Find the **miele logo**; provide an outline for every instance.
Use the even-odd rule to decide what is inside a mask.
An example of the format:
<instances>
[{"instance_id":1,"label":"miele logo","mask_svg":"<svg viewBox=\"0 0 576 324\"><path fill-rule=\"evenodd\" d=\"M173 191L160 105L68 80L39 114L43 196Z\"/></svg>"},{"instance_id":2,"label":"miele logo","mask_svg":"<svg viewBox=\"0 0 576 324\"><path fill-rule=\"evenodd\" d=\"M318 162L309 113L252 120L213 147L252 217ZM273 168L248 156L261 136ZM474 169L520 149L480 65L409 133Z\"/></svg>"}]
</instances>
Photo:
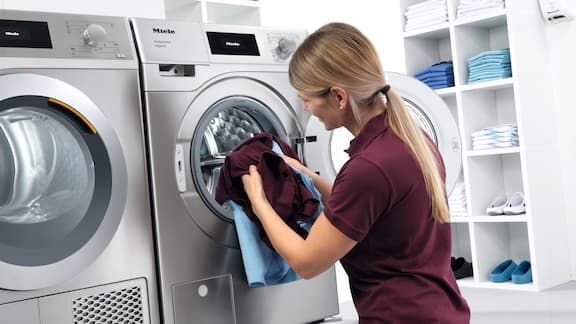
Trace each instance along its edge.
<instances>
[{"instance_id":1,"label":"miele logo","mask_svg":"<svg viewBox=\"0 0 576 324\"><path fill-rule=\"evenodd\" d=\"M153 33L168 34L175 34L175 31L171 29L165 28L167 29L159 28L153 28Z\"/></svg>"},{"instance_id":2,"label":"miele logo","mask_svg":"<svg viewBox=\"0 0 576 324\"><path fill-rule=\"evenodd\" d=\"M20 33L18 32L6 31L5 34L5 36L16 36L16 37L20 36Z\"/></svg>"},{"instance_id":3,"label":"miele logo","mask_svg":"<svg viewBox=\"0 0 576 324\"><path fill-rule=\"evenodd\" d=\"M239 47L241 44L239 42L227 41L225 43L226 46L235 47Z\"/></svg>"}]
</instances>

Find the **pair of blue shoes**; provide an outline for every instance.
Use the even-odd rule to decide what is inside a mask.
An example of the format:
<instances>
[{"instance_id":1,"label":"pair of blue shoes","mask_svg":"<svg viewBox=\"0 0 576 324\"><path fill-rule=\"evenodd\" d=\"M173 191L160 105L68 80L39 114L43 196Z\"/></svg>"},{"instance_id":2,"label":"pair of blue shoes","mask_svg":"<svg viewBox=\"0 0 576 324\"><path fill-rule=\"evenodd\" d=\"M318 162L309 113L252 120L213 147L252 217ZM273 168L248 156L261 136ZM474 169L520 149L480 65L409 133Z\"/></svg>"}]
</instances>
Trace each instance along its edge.
<instances>
[{"instance_id":1,"label":"pair of blue shoes","mask_svg":"<svg viewBox=\"0 0 576 324\"><path fill-rule=\"evenodd\" d=\"M493 282L505 282L509 280L517 284L522 284L527 283L532 281L531 263L527 260L522 261L518 266L513 260L509 259L496 266L490 274L490 280Z\"/></svg>"}]
</instances>

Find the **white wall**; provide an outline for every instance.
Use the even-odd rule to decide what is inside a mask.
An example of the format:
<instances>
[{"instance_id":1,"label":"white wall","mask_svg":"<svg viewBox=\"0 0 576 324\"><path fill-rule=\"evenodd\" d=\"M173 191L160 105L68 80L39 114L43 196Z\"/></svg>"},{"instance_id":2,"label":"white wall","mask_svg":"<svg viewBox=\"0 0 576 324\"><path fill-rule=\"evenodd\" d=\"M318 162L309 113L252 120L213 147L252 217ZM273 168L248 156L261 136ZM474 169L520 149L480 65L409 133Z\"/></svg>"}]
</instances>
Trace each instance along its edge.
<instances>
[{"instance_id":1,"label":"white wall","mask_svg":"<svg viewBox=\"0 0 576 324\"><path fill-rule=\"evenodd\" d=\"M405 72L403 44L402 38L401 15L399 11L399 3L395 1L356 0L352 1L308 0L292 0L288 1L268 0L261 0L261 17L262 25L274 27L303 28L311 32L326 23L336 21L349 23L355 26L365 33L375 45L379 53L384 69L388 71Z\"/></svg>"},{"instance_id":2,"label":"white wall","mask_svg":"<svg viewBox=\"0 0 576 324\"><path fill-rule=\"evenodd\" d=\"M563 149L562 155L564 178L564 197L567 204L566 209L568 221L571 252L573 280L576 280L576 206L574 202L576 198L576 106L574 99L574 88L576 73L576 25L576 19L568 22L546 26L548 43L543 45L549 50L555 93L554 107L542 107L543 114L549 109L555 108L557 110L560 145ZM566 1L572 13L576 13L576 1Z\"/></svg>"},{"instance_id":3,"label":"white wall","mask_svg":"<svg viewBox=\"0 0 576 324\"><path fill-rule=\"evenodd\" d=\"M8 9L34 11L57 12L97 15L135 17L158 18L165 18L164 0L101 0L93 1L71 0L0 0L0 9Z\"/></svg>"}]
</instances>

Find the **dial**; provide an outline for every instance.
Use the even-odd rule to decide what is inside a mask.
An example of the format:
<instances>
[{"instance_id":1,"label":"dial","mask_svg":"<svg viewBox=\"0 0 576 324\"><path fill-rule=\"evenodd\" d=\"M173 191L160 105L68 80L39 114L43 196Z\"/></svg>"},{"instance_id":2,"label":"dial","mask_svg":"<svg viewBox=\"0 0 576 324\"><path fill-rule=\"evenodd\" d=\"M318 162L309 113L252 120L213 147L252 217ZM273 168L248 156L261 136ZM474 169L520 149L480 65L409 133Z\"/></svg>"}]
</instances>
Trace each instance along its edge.
<instances>
[{"instance_id":1,"label":"dial","mask_svg":"<svg viewBox=\"0 0 576 324\"><path fill-rule=\"evenodd\" d=\"M278 41L276 49L277 55L283 59L284 59L290 56L295 50L297 46L297 44L295 40L290 38L282 37L278 40Z\"/></svg>"},{"instance_id":2,"label":"dial","mask_svg":"<svg viewBox=\"0 0 576 324\"><path fill-rule=\"evenodd\" d=\"M106 39L107 33L105 28L98 24L91 24L83 31L82 36L85 44L91 47L95 47Z\"/></svg>"}]
</instances>

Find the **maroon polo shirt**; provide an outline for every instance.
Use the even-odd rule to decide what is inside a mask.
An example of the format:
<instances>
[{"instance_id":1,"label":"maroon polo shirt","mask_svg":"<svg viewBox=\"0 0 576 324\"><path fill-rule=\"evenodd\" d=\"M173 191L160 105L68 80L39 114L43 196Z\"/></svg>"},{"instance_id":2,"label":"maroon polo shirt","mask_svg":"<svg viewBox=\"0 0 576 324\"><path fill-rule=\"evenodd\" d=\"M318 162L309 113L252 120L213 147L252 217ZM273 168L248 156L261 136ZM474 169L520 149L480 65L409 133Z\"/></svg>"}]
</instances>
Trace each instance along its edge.
<instances>
[{"instance_id":1,"label":"maroon polo shirt","mask_svg":"<svg viewBox=\"0 0 576 324\"><path fill-rule=\"evenodd\" d=\"M450 266L451 248L451 224L441 224L433 220L423 175L408 147L387 127L383 114L370 120L346 150L350 157L339 173L333 186L333 190L324 211L328 220L344 234L358 243L341 261L348 275L352 295L360 320L360 324L403 323L469 323L470 313L467 303L462 297ZM432 145L437 158L442 161L436 147Z\"/></svg>"}]
</instances>

